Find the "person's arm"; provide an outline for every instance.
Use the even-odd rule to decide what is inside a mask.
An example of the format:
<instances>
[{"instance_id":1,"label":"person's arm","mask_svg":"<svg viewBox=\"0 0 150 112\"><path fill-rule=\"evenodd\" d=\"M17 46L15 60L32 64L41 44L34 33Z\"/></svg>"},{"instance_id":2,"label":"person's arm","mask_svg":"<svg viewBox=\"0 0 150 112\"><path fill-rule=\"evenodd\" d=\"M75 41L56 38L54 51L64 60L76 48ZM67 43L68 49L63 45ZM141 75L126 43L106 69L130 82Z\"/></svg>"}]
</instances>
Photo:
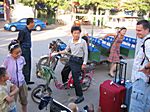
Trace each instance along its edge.
<instances>
[{"instance_id":1,"label":"person's arm","mask_svg":"<svg viewBox=\"0 0 150 112\"><path fill-rule=\"evenodd\" d=\"M145 65L145 69L150 69L150 62L149 62Z\"/></svg>"},{"instance_id":2,"label":"person's arm","mask_svg":"<svg viewBox=\"0 0 150 112\"><path fill-rule=\"evenodd\" d=\"M139 70L140 71L144 73L146 75L150 76L150 49L149 51L150 47L150 43L149 45L150 41L150 38L149 40L146 40L145 43L145 54L147 58L145 59L149 58L148 59L149 62L145 65L143 69Z\"/></svg>"},{"instance_id":3,"label":"person's arm","mask_svg":"<svg viewBox=\"0 0 150 112\"><path fill-rule=\"evenodd\" d=\"M11 93L10 91L10 96L13 96L17 94L19 90L17 86L13 84L12 85L10 89Z\"/></svg>"},{"instance_id":4,"label":"person's arm","mask_svg":"<svg viewBox=\"0 0 150 112\"><path fill-rule=\"evenodd\" d=\"M58 54L64 54L68 53L69 50L70 52L70 42L65 49L66 50L60 51L59 50Z\"/></svg>"},{"instance_id":5,"label":"person's arm","mask_svg":"<svg viewBox=\"0 0 150 112\"><path fill-rule=\"evenodd\" d=\"M150 62L148 63L144 66L145 67L139 70L139 71L144 73L146 75L150 76Z\"/></svg>"},{"instance_id":6,"label":"person's arm","mask_svg":"<svg viewBox=\"0 0 150 112\"><path fill-rule=\"evenodd\" d=\"M5 67L7 70L8 62L7 58L5 58L1 66Z\"/></svg>"},{"instance_id":7,"label":"person's arm","mask_svg":"<svg viewBox=\"0 0 150 112\"><path fill-rule=\"evenodd\" d=\"M24 38L25 34L23 30L21 30L20 32L19 30L18 38L17 39L19 43L23 43L22 42Z\"/></svg>"},{"instance_id":8,"label":"person's arm","mask_svg":"<svg viewBox=\"0 0 150 112\"><path fill-rule=\"evenodd\" d=\"M113 36L115 39L116 35L115 33L111 33L107 34L103 37L101 38L104 39L109 36Z\"/></svg>"},{"instance_id":9,"label":"person's arm","mask_svg":"<svg viewBox=\"0 0 150 112\"><path fill-rule=\"evenodd\" d=\"M14 100L14 96L12 96L12 97L8 95L5 91L1 89L0 92L0 102L7 101L9 103L13 102Z\"/></svg>"},{"instance_id":10,"label":"person's arm","mask_svg":"<svg viewBox=\"0 0 150 112\"><path fill-rule=\"evenodd\" d=\"M12 103L14 100L14 96L8 96L4 99L9 103Z\"/></svg>"},{"instance_id":11,"label":"person's arm","mask_svg":"<svg viewBox=\"0 0 150 112\"><path fill-rule=\"evenodd\" d=\"M83 48L84 52L84 57L82 67L82 69L85 69L86 67L87 62L88 58L88 49L87 44L84 40Z\"/></svg>"},{"instance_id":12,"label":"person's arm","mask_svg":"<svg viewBox=\"0 0 150 112\"><path fill-rule=\"evenodd\" d=\"M59 51L58 54L66 54L68 52L65 50L61 51Z\"/></svg>"},{"instance_id":13,"label":"person's arm","mask_svg":"<svg viewBox=\"0 0 150 112\"><path fill-rule=\"evenodd\" d=\"M83 64L86 65L88 58L88 48L86 42L84 41L83 47L84 53L84 57Z\"/></svg>"}]
</instances>

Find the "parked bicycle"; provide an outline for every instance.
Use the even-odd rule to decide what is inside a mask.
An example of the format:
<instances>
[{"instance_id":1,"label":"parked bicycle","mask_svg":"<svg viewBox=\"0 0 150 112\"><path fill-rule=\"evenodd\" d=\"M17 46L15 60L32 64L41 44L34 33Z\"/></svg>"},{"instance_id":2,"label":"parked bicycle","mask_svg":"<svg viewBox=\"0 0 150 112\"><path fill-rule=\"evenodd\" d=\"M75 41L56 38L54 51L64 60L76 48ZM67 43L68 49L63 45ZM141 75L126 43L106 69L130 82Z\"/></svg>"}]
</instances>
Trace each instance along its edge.
<instances>
[{"instance_id":1,"label":"parked bicycle","mask_svg":"<svg viewBox=\"0 0 150 112\"><path fill-rule=\"evenodd\" d=\"M57 65L59 60L64 64L69 60L70 54L62 55L64 56L57 54L59 55L52 56L52 54L55 50L56 51L62 50L59 47L58 43L62 42L60 41L62 40L58 40L55 42L54 42L51 44L50 45L51 52L49 56L44 56L41 58L40 59L37 65L37 69L36 74L38 78L41 78L45 80L46 82L45 84L41 84L34 88L31 94L31 96L34 102L39 103L41 98L45 96L51 96L52 92L52 89L50 87L50 83L53 78L54 83L56 88L63 90L73 88L73 79L71 73L70 73L68 81L64 84L63 84L56 79L54 71ZM90 87L93 75L94 75L94 67L95 67L94 63L88 63L86 69L82 71L82 73L80 79L81 86L83 91L85 91Z\"/></svg>"},{"instance_id":2,"label":"parked bicycle","mask_svg":"<svg viewBox=\"0 0 150 112\"><path fill-rule=\"evenodd\" d=\"M57 41L51 41L53 42L49 44L49 48L50 52L48 55L45 55L41 56L37 64L36 65L36 74L39 75L37 74L39 73L41 66L45 65L43 66L48 66L54 70L55 70L58 60L59 58L60 60L64 65L68 60L68 56L67 58L64 54L64 56L60 55L58 55L54 58L51 57L51 53L53 53L55 51L60 51L65 49L66 48L66 44L62 41L59 39L55 40Z\"/></svg>"}]
</instances>

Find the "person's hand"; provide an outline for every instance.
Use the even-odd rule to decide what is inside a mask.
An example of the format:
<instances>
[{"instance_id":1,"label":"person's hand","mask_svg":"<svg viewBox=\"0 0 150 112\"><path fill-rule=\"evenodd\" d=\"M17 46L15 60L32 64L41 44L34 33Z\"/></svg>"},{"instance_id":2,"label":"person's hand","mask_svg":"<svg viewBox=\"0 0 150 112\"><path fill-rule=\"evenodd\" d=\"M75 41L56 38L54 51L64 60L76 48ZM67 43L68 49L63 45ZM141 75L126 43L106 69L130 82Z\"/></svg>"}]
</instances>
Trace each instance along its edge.
<instances>
[{"instance_id":1,"label":"person's hand","mask_svg":"<svg viewBox=\"0 0 150 112\"><path fill-rule=\"evenodd\" d=\"M86 67L86 64L82 64L82 69L83 71Z\"/></svg>"},{"instance_id":2,"label":"person's hand","mask_svg":"<svg viewBox=\"0 0 150 112\"><path fill-rule=\"evenodd\" d=\"M150 68L147 68L145 67L141 69L140 68L139 72L142 72L146 75L150 76Z\"/></svg>"},{"instance_id":3,"label":"person's hand","mask_svg":"<svg viewBox=\"0 0 150 112\"><path fill-rule=\"evenodd\" d=\"M8 96L7 95L6 100L8 103L9 104L13 102L14 100L14 96Z\"/></svg>"}]
</instances>

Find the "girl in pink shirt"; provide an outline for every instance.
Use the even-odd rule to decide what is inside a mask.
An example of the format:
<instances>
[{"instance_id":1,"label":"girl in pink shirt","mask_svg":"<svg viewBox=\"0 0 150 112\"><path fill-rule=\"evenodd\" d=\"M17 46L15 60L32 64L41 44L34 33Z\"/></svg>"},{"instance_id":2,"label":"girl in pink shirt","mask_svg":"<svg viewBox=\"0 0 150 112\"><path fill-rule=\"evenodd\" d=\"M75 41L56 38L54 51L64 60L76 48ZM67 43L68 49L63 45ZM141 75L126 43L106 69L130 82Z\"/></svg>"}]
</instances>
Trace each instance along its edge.
<instances>
[{"instance_id":1,"label":"girl in pink shirt","mask_svg":"<svg viewBox=\"0 0 150 112\"><path fill-rule=\"evenodd\" d=\"M24 57L21 56L21 54L22 52L20 47L17 41L15 40L14 40L9 44L8 48L9 52L8 56L4 59L4 61L3 65L5 66L8 73L11 78L12 79L10 79L12 83L18 86L19 90L19 94L20 102L22 106L22 112L27 112L27 87L24 76L22 70L24 65L26 64L25 61Z\"/></svg>"}]
</instances>

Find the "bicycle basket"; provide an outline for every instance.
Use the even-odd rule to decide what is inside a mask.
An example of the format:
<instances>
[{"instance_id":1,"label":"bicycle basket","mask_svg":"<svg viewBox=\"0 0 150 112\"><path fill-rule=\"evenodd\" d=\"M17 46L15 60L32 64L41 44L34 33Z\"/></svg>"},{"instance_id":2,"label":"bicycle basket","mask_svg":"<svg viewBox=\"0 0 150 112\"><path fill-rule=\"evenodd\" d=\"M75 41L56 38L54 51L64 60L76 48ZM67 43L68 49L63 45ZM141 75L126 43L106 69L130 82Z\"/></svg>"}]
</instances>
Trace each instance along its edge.
<instances>
[{"instance_id":1,"label":"bicycle basket","mask_svg":"<svg viewBox=\"0 0 150 112\"><path fill-rule=\"evenodd\" d=\"M37 72L39 72L37 76L38 77L48 81L51 77L52 80L54 72L52 68L46 66L42 66L40 70Z\"/></svg>"}]
</instances>

